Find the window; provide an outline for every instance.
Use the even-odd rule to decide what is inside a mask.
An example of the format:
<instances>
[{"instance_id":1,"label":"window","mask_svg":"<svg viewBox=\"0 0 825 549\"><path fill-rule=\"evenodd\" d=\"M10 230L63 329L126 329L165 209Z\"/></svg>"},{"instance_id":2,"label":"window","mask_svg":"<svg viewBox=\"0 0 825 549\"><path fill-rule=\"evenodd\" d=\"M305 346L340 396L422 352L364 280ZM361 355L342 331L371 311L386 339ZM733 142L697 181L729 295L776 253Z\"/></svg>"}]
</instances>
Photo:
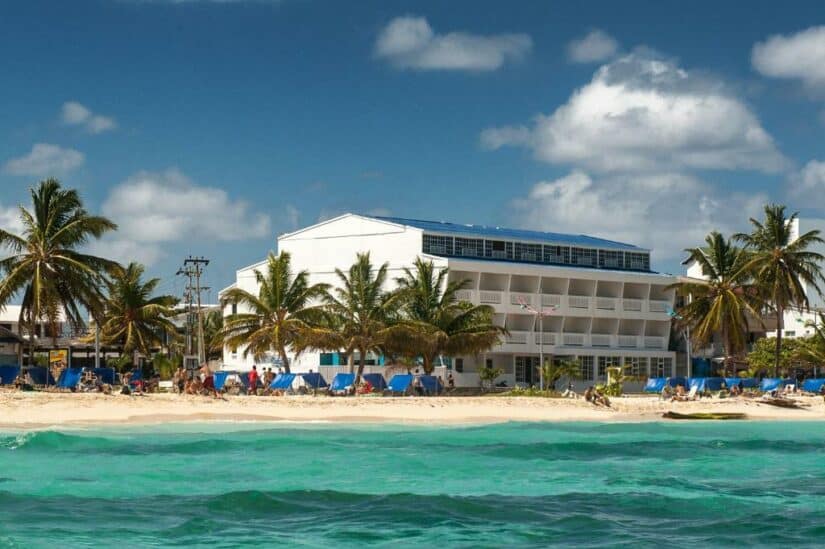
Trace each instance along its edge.
<instances>
[{"instance_id":1,"label":"window","mask_svg":"<svg viewBox=\"0 0 825 549\"><path fill-rule=\"evenodd\" d=\"M668 357L654 357L650 359L651 377L670 377L672 373L672 359Z\"/></svg>"},{"instance_id":2,"label":"window","mask_svg":"<svg viewBox=\"0 0 825 549\"><path fill-rule=\"evenodd\" d=\"M598 360L598 370L597 374L599 379L606 379L606 371L608 367L617 366L621 365L621 361L620 357L612 357L600 356Z\"/></svg>"},{"instance_id":3,"label":"window","mask_svg":"<svg viewBox=\"0 0 825 549\"><path fill-rule=\"evenodd\" d=\"M628 375L636 377L647 377L648 373L647 368L647 357L625 357L624 362Z\"/></svg>"},{"instance_id":4,"label":"window","mask_svg":"<svg viewBox=\"0 0 825 549\"><path fill-rule=\"evenodd\" d=\"M587 381L591 381L594 379L593 374L594 357L590 356L579 356L578 359L580 363L581 369L580 375L581 379Z\"/></svg>"},{"instance_id":5,"label":"window","mask_svg":"<svg viewBox=\"0 0 825 549\"><path fill-rule=\"evenodd\" d=\"M231 307L231 314L233 315L237 315L238 311L237 303L233 303Z\"/></svg>"},{"instance_id":6,"label":"window","mask_svg":"<svg viewBox=\"0 0 825 549\"><path fill-rule=\"evenodd\" d=\"M790 337L794 337L796 336L796 332L793 330L785 330L784 333L785 336Z\"/></svg>"},{"instance_id":7,"label":"window","mask_svg":"<svg viewBox=\"0 0 825 549\"><path fill-rule=\"evenodd\" d=\"M454 363L455 367L455 371L458 373L463 373L464 369L464 367L463 358L456 358Z\"/></svg>"},{"instance_id":8,"label":"window","mask_svg":"<svg viewBox=\"0 0 825 549\"><path fill-rule=\"evenodd\" d=\"M495 259L512 259L512 243L503 241L484 240L485 252L484 256Z\"/></svg>"},{"instance_id":9,"label":"window","mask_svg":"<svg viewBox=\"0 0 825 549\"><path fill-rule=\"evenodd\" d=\"M533 262L538 262L542 261L542 246L539 244L531 244L516 242L514 245L514 259L522 261Z\"/></svg>"},{"instance_id":10,"label":"window","mask_svg":"<svg viewBox=\"0 0 825 549\"><path fill-rule=\"evenodd\" d=\"M625 252L625 268L633 270L648 271L650 270L650 261L649 254L645 253L629 252Z\"/></svg>"},{"instance_id":11,"label":"window","mask_svg":"<svg viewBox=\"0 0 825 549\"><path fill-rule=\"evenodd\" d=\"M489 358L487 358L485 362L487 368L493 368L493 359Z\"/></svg>"},{"instance_id":12,"label":"window","mask_svg":"<svg viewBox=\"0 0 825 549\"><path fill-rule=\"evenodd\" d=\"M544 245L543 250L544 248L544 255L543 260L545 263L564 264L570 264L570 247Z\"/></svg>"},{"instance_id":13,"label":"window","mask_svg":"<svg viewBox=\"0 0 825 549\"><path fill-rule=\"evenodd\" d=\"M619 269L623 268L623 252L610 250L598 250L599 263L599 267L604 268L614 268Z\"/></svg>"},{"instance_id":14,"label":"window","mask_svg":"<svg viewBox=\"0 0 825 549\"><path fill-rule=\"evenodd\" d=\"M422 249L424 253L436 255L453 255L453 238L448 236L442 236L423 234L423 244Z\"/></svg>"},{"instance_id":15,"label":"window","mask_svg":"<svg viewBox=\"0 0 825 549\"><path fill-rule=\"evenodd\" d=\"M575 247L571 249L571 264L587 266L597 266L597 250L584 248L577 248Z\"/></svg>"},{"instance_id":16,"label":"window","mask_svg":"<svg viewBox=\"0 0 825 549\"><path fill-rule=\"evenodd\" d=\"M454 244L455 246L455 255L469 257L484 257L484 240L480 239L455 238Z\"/></svg>"},{"instance_id":17,"label":"window","mask_svg":"<svg viewBox=\"0 0 825 549\"><path fill-rule=\"evenodd\" d=\"M538 371L539 361L538 357L528 356L515 356L515 382L531 385L539 382L539 375Z\"/></svg>"}]
</instances>

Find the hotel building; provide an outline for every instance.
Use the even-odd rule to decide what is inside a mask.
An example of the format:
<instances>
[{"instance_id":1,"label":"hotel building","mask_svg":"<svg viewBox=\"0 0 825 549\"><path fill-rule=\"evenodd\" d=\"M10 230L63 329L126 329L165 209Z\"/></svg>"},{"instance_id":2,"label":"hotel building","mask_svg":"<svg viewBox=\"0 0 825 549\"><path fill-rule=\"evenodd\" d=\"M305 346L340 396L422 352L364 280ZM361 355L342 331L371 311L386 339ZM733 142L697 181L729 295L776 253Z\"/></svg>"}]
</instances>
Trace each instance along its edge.
<instances>
[{"instance_id":1,"label":"hotel building","mask_svg":"<svg viewBox=\"0 0 825 549\"><path fill-rule=\"evenodd\" d=\"M495 323L509 330L499 346L479 356L443 357L459 386L479 386L478 368L486 364L504 371L497 381L508 385L537 384L540 352L549 359L576 358L581 362L582 379L576 383L579 387L604 380L608 365L627 365L630 373L640 377L677 375L675 355L669 348L671 321L668 311L674 301L674 291L667 287L677 279L650 271L650 251L633 245L593 237L386 217L347 214L279 237L277 250L291 253L294 271L308 270L312 281L337 285L336 268L347 270L359 252L370 252L374 265L389 264L388 290L405 267L410 267L417 256L430 260L437 266L449 269L449 279L469 281L457 296L463 300L493 307ZM335 353L312 353L300 355L292 364L296 372L347 363L346 359ZM257 293L255 270L264 267L263 262L238 270L235 286ZM254 359L243 357L242 349L224 349L226 369L249 369ZM383 364L383 357L367 357L377 364ZM226 307L225 314L230 314L238 308ZM544 312L541 318L531 310Z\"/></svg>"}]
</instances>

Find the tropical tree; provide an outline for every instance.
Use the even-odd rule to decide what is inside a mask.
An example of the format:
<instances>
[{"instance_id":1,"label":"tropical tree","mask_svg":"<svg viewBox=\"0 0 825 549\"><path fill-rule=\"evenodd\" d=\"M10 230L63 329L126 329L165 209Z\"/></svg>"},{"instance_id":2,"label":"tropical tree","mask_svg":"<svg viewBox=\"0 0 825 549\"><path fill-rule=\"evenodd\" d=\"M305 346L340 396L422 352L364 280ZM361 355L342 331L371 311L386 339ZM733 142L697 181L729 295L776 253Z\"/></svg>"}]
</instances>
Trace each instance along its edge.
<instances>
[{"instance_id":1,"label":"tropical tree","mask_svg":"<svg viewBox=\"0 0 825 549\"><path fill-rule=\"evenodd\" d=\"M326 299L329 286L325 284L310 284L308 271L303 270L293 275L290 254L282 251L278 256L270 251L264 273L256 269L255 276L260 288L257 296L241 288L233 288L227 291L222 299L222 305L231 304L240 305L248 311L234 314L227 317L220 332L223 344L232 348L244 347L243 357L251 355L257 360L264 358L268 353L275 352L280 356L285 373L291 371L287 351L291 350L297 354L313 343L313 335L323 319L323 303Z\"/></svg>"},{"instance_id":2,"label":"tropical tree","mask_svg":"<svg viewBox=\"0 0 825 549\"><path fill-rule=\"evenodd\" d=\"M383 353L389 337L389 327L394 323L395 317L394 309L398 294L385 292L384 288L387 278L388 263L384 263L376 269L371 262L369 253L357 254L355 262L346 273L339 269L335 271L340 283L327 298L327 307L330 325L324 332L323 337L316 340L320 346L330 349L344 349L350 357L355 350L359 353L359 358L355 381L356 385L360 381L366 362L367 352Z\"/></svg>"},{"instance_id":3,"label":"tropical tree","mask_svg":"<svg viewBox=\"0 0 825 549\"><path fill-rule=\"evenodd\" d=\"M764 209L765 217L764 223L751 217L752 232L748 234L740 233L733 237L744 243L748 256L744 269L752 276L763 299L777 312L777 332L774 355L774 375L780 367L782 346L782 333L784 326L784 311L793 307L808 310L810 305L806 289L812 289L821 295L820 283L825 282L820 264L825 257L811 250L812 246L824 243L819 230L812 230L794 238L794 223L798 216L796 212L787 217L784 205L766 205Z\"/></svg>"},{"instance_id":4,"label":"tropical tree","mask_svg":"<svg viewBox=\"0 0 825 549\"><path fill-rule=\"evenodd\" d=\"M543 379L546 386L550 389L554 389L557 382L563 378L570 380L581 378L581 363L577 360L561 359L563 360L550 360L541 366ZM541 387L542 391L545 388Z\"/></svg>"},{"instance_id":5,"label":"tropical tree","mask_svg":"<svg viewBox=\"0 0 825 549\"><path fill-rule=\"evenodd\" d=\"M63 189L56 179L46 179L30 190L32 205L31 209L19 206L19 216L22 232L18 235L0 228L0 248L8 249L9 255L0 261L0 306L4 306L17 295L23 299L19 322L21 336L24 325L30 334L30 356L33 356L35 328L40 322L51 326L52 337L57 338L56 328L61 312L74 331L79 331L84 327L86 310L96 319L102 313L105 300L105 275L114 271L118 265L113 261L78 251L87 243L116 228L115 224L105 217L89 215L76 189Z\"/></svg>"},{"instance_id":6,"label":"tropical tree","mask_svg":"<svg viewBox=\"0 0 825 549\"><path fill-rule=\"evenodd\" d=\"M432 262L417 258L414 263L414 269L404 268L404 275L396 280L397 286L396 295L401 314L398 322L389 328L387 346L408 356L421 356L425 374L432 374L437 357L444 355L451 356L471 354L475 355L488 350L499 342L499 336L507 332L492 323L493 309L485 305L476 305L456 299L456 292L466 285L468 281L447 281L448 269L437 269Z\"/></svg>"},{"instance_id":7,"label":"tropical tree","mask_svg":"<svg viewBox=\"0 0 825 549\"><path fill-rule=\"evenodd\" d=\"M174 307L179 299L171 295L154 295L160 280L159 278L143 279L145 268L141 265L132 261L125 269L116 269L107 282L108 294L100 327L100 339L103 344L121 347L124 355L133 355L137 351L148 357L152 350L163 346L169 335L174 339L177 335L176 328L169 318L176 314Z\"/></svg>"},{"instance_id":8,"label":"tropical tree","mask_svg":"<svg viewBox=\"0 0 825 549\"><path fill-rule=\"evenodd\" d=\"M204 346L206 354L208 360L221 358L223 351L223 336L224 318L222 310L212 310L205 315L204 322Z\"/></svg>"},{"instance_id":9,"label":"tropical tree","mask_svg":"<svg viewBox=\"0 0 825 549\"><path fill-rule=\"evenodd\" d=\"M691 327L691 337L698 346L705 346L711 342L715 334L720 333L724 349L726 369L729 357L743 350L747 341L748 317L759 319L759 300L754 291L749 274L745 268L749 255L715 231L706 236L706 247L686 249L692 259L699 264L706 280L686 280L673 285L688 301L678 313L681 322Z\"/></svg>"}]
</instances>

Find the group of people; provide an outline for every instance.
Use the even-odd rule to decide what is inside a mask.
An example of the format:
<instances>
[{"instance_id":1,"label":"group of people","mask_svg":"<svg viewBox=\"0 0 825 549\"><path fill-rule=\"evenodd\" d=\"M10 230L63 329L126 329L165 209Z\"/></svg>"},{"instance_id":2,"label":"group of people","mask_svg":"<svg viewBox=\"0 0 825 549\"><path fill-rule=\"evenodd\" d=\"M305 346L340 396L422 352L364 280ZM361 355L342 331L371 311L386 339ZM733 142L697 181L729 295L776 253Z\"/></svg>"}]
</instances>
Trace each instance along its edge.
<instances>
[{"instance_id":1,"label":"group of people","mask_svg":"<svg viewBox=\"0 0 825 549\"><path fill-rule=\"evenodd\" d=\"M584 397L585 401L593 404L599 406L610 407L610 402L608 398L600 388L591 385L586 389L584 393Z\"/></svg>"}]
</instances>

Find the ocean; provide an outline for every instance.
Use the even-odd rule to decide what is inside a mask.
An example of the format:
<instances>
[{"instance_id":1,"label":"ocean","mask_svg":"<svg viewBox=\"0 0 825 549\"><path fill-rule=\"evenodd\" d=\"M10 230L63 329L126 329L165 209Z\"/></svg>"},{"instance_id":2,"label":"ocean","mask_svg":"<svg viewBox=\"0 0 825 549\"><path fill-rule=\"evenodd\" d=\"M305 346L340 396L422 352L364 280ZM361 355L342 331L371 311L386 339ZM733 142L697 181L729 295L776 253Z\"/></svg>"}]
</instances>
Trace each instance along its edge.
<instances>
[{"instance_id":1,"label":"ocean","mask_svg":"<svg viewBox=\"0 0 825 549\"><path fill-rule=\"evenodd\" d=\"M458 427L326 424L243 424L213 423L0 433L0 547L151 547L156 546L253 547L535 547L558 546L594 547L823 546L825 537L825 422L687 422L683 423L518 423Z\"/></svg>"}]
</instances>

